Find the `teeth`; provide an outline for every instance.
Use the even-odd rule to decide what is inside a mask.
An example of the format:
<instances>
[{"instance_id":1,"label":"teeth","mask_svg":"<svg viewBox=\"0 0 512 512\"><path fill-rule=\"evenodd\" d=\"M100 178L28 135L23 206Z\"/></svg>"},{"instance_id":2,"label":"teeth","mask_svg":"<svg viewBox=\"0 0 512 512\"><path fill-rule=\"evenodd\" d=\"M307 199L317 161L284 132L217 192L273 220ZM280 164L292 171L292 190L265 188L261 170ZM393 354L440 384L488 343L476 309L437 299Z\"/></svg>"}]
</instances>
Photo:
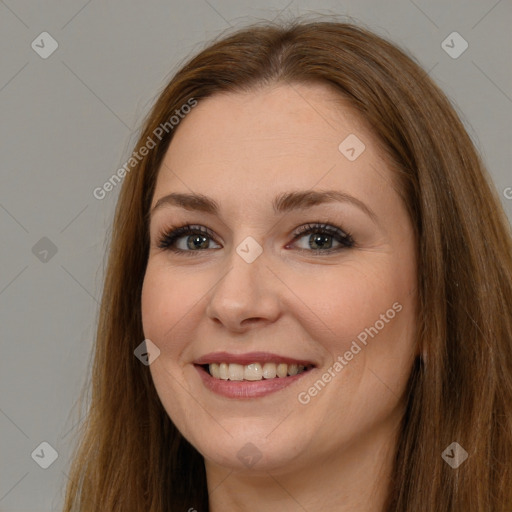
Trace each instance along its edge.
<instances>
[{"instance_id":1,"label":"teeth","mask_svg":"<svg viewBox=\"0 0 512 512\"><path fill-rule=\"evenodd\" d=\"M244 380L249 381L258 381L263 379L282 378L296 375L305 371L305 366L295 364L277 363L267 363L262 364L260 363L252 363L248 365L221 363L213 363L209 365L209 371L212 377L223 380L240 381Z\"/></svg>"},{"instance_id":2,"label":"teeth","mask_svg":"<svg viewBox=\"0 0 512 512\"><path fill-rule=\"evenodd\" d=\"M278 377L282 378L287 376L287 373L288 365L283 363L279 363L276 368L277 376Z\"/></svg>"},{"instance_id":3,"label":"teeth","mask_svg":"<svg viewBox=\"0 0 512 512\"><path fill-rule=\"evenodd\" d=\"M294 364L290 364L289 366L288 364L288 375L293 376L297 374L298 372L298 365Z\"/></svg>"},{"instance_id":4,"label":"teeth","mask_svg":"<svg viewBox=\"0 0 512 512\"><path fill-rule=\"evenodd\" d=\"M276 376L276 364L274 363L265 363L263 367L263 377L266 379L275 378Z\"/></svg>"},{"instance_id":5,"label":"teeth","mask_svg":"<svg viewBox=\"0 0 512 512\"><path fill-rule=\"evenodd\" d=\"M239 364L229 364L228 371L229 380L234 381L242 381L244 378L244 366Z\"/></svg>"},{"instance_id":6,"label":"teeth","mask_svg":"<svg viewBox=\"0 0 512 512\"><path fill-rule=\"evenodd\" d=\"M225 363L223 363L219 365L219 373L220 378L224 380L228 380L229 378L229 373L228 369L229 365Z\"/></svg>"},{"instance_id":7,"label":"teeth","mask_svg":"<svg viewBox=\"0 0 512 512\"><path fill-rule=\"evenodd\" d=\"M244 380L252 380L250 381L262 380L263 374L263 372L261 364L257 363L253 363L244 367Z\"/></svg>"},{"instance_id":8,"label":"teeth","mask_svg":"<svg viewBox=\"0 0 512 512\"><path fill-rule=\"evenodd\" d=\"M209 367L210 374L214 377L219 379L220 377L220 371L219 364L213 363L214 364L210 364Z\"/></svg>"}]
</instances>

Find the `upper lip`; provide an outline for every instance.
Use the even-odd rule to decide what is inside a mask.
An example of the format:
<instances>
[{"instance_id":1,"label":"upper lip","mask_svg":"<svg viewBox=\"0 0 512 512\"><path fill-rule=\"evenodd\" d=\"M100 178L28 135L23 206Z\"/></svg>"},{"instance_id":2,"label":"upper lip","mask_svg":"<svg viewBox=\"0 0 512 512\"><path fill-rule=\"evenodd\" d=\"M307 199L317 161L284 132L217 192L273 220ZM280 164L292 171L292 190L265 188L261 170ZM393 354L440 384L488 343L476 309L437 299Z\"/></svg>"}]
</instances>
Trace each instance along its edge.
<instances>
[{"instance_id":1,"label":"upper lip","mask_svg":"<svg viewBox=\"0 0 512 512\"><path fill-rule=\"evenodd\" d=\"M241 354L236 354L225 352L212 352L201 357L192 362L197 365L202 365L214 363L228 363L247 365L254 363L263 363L267 362L293 364L305 366L316 366L313 362L303 359L298 359L267 352L252 352Z\"/></svg>"}]
</instances>

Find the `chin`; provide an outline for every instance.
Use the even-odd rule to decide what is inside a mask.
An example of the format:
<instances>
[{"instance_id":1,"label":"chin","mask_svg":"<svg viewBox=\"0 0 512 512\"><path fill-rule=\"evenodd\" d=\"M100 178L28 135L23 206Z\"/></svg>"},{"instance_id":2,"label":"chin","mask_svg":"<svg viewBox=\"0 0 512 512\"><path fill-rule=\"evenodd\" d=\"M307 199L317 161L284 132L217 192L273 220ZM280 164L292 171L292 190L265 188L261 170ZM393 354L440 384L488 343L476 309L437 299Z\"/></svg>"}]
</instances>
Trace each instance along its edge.
<instances>
[{"instance_id":1,"label":"chin","mask_svg":"<svg viewBox=\"0 0 512 512\"><path fill-rule=\"evenodd\" d=\"M265 472L275 470L290 469L291 464L299 458L301 453L305 453L307 444L306 440L291 437L284 432L281 436L269 434L273 429L258 431L252 429L251 433L245 432L242 424L240 430L235 432L229 431L231 435L224 432L225 436L209 438L207 442L203 440L194 444L196 448L203 456L207 460L215 464L231 470L240 471L250 471L254 473L261 471Z\"/></svg>"}]
</instances>

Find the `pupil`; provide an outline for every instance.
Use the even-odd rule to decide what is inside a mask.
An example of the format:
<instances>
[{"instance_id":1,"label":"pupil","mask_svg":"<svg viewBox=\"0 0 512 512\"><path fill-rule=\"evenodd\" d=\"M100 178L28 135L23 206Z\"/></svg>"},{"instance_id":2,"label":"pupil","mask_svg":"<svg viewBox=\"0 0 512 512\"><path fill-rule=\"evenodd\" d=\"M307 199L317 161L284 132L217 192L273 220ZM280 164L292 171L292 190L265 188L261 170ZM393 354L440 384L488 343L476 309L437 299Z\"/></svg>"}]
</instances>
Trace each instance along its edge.
<instances>
[{"instance_id":1,"label":"pupil","mask_svg":"<svg viewBox=\"0 0 512 512\"><path fill-rule=\"evenodd\" d=\"M207 249L208 242L207 244L208 241L206 237L202 235L194 235L193 237L189 237L188 239L189 243L192 239L192 244L188 243L188 247L191 249L196 248L201 248L201 247L206 241L206 246L202 247Z\"/></svg>"},{"instance_id":2,"label":"pupil","mask_svg":"<svg viewBox=\"0 0 512 512\"><path fill-rule=\"evenodd\" d=\"M324 244L327 244L328 240L330 237L330 235L324 235L318 234L313 236L315 237L313 238L314 242L312 242L318 246L323 247L324 247Z\"/></svg>"}]
</instances>

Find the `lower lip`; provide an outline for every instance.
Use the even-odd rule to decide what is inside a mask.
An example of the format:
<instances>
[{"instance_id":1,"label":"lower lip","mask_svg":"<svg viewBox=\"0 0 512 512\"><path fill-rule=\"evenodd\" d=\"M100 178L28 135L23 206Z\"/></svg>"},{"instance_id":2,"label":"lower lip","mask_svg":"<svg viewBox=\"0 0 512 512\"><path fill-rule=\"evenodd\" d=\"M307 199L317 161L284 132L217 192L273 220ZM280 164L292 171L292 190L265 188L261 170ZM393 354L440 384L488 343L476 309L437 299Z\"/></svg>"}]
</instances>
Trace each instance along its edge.
<instances>
[{"instance_id":1,"label":"lower lip","mask_svg":"<svg viewBox=\"0 0 512 512\"><path fill-rule=\"evenodd\" d=\"M213 378L202 366L194 365L199 374L205 386L211 391L219 395L230 398L239 399L256 398L265 396L283 389L292 384L300 379L312 370L305 371L299 374L282 378L278 377L271 379L264 379L257 381L233 381Z\"/></svg>"}]
</instances>

